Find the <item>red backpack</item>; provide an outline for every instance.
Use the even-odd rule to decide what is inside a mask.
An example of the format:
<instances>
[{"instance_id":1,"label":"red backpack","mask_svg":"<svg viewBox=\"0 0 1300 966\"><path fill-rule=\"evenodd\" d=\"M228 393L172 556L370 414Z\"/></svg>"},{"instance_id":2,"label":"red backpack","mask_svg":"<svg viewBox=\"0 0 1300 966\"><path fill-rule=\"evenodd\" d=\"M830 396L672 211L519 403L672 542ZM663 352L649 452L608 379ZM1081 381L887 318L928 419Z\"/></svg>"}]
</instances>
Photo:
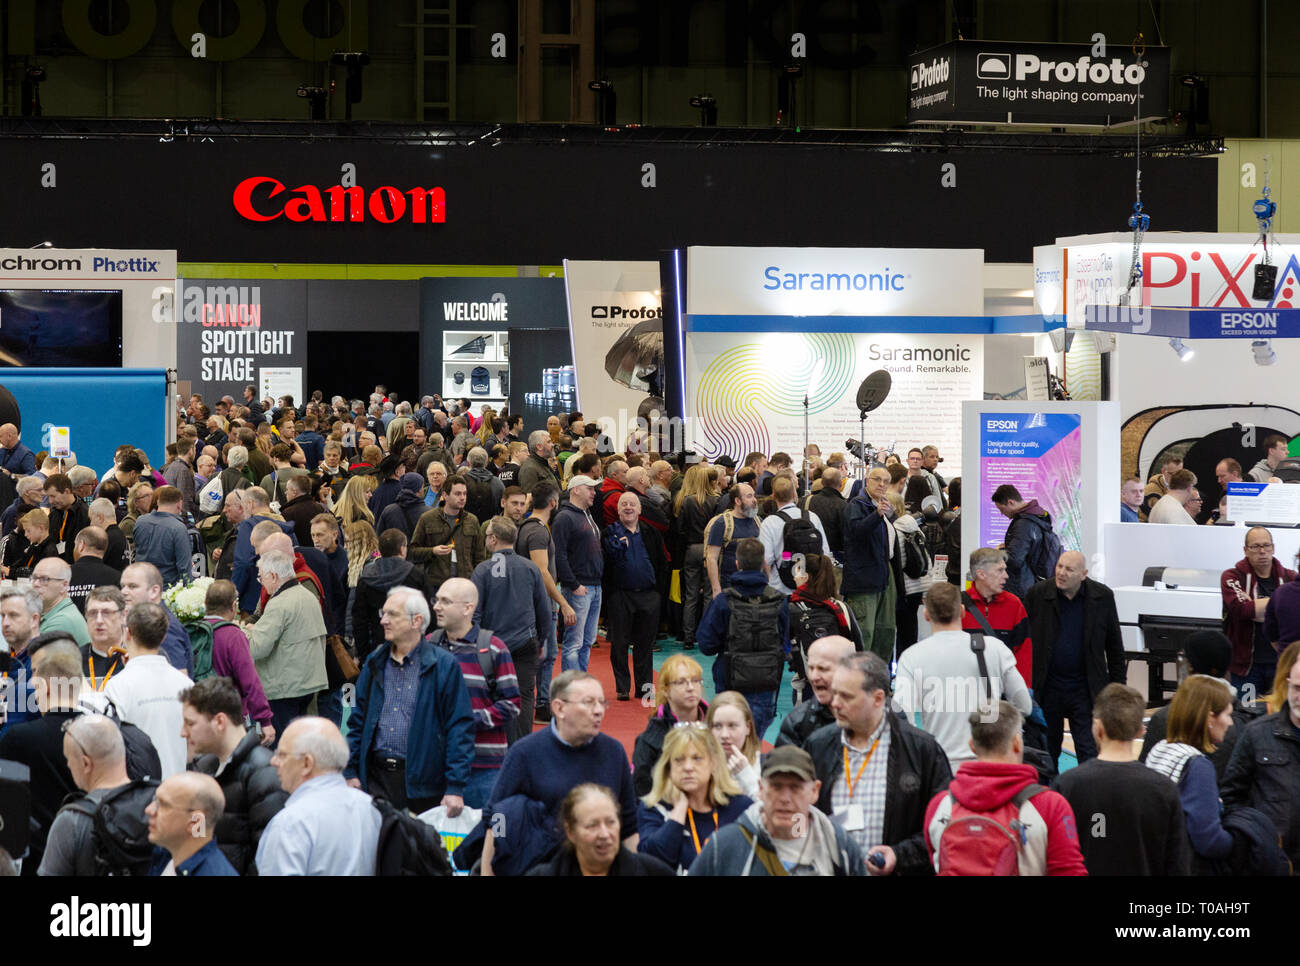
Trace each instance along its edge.
<instances>
[{"instance_id":1,"label":"red backpack","mask_svg":"<svg viewBox=\"0 0 1300 966\"><path fill-rule=\"evenodd\" d=\"M990 812L975 812L961 805L950 792L944 805L951 811L947 823L940 835L936 853L938 876L1019 876L1019 859L1027 840L1025 826L1020 817L1023 807L1032 797L1045 790L1044 786L1030 783L996 811Z\"/></svg>"}]
</instances>

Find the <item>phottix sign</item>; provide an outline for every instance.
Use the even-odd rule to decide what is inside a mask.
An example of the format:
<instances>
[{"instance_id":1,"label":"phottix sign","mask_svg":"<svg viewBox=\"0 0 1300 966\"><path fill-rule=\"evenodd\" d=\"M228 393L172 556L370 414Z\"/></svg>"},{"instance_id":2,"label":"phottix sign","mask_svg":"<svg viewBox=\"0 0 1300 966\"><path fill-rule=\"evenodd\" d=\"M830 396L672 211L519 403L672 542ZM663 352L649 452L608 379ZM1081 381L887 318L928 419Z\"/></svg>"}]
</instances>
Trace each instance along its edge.
<instances>
[{"instance_id":1,"label":"phottix sign","mask_svg":"<svg viewBox=\"0 0 1300 966\"><path fill-rule=\"evenodd\" d=\"M1041 44L977 41L956 41L911 55L909 65L907 123L946 122L1104 126L1167 116L1169 108L1169 50L1165 47L1147 47L1137 55L1129 45Z\"/></svg>"}]
</instances>

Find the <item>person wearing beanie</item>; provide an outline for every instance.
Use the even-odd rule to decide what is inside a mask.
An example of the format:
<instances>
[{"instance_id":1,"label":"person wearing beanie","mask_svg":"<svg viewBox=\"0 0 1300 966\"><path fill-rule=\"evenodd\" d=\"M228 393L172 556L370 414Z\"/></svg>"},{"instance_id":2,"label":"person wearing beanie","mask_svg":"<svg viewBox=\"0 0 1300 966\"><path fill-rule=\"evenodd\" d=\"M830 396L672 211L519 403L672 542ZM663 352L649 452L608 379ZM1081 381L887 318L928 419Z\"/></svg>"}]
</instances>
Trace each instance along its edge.
<instances>
[{"instance_id":1,"label":"person wearing beanie","mask_svg":"<svg viewBox=\"0 0 1300 966\"><path fill-rule=\"evenodd\" d=\"M421 515L429 509L421 495L423 481L419 473L409 471L399 478L399 487L396 497L381 513L377 519L376 533L381 533L390 528L398 529L405 533L409 542Z\"/></svg>"},{"instance_id":2,"label":"person wearing beanie","mask_svg":"<svg viewBox=\"0 0 1300 966\"><path fill-rule=\"evenodd\" d=\"M1227 680L1229 667L1233 659L1233 644L1221 631L1203 630L1190 634L1184 643L1182 654L1187 674L1202 674ZM1232 714L1235 727L1228 730L1222 743L1208 756L1214 766L1217 778L1222 779L1234 747L1245 726L1263 716L1267 710L1263 701L1256 699L1247 704L1239 692L1235 700ZM1152 748L1166 737L1169 704L1157 710L1148 721L1139 761L1145 762Z\"/></svg>"}]
</instances>

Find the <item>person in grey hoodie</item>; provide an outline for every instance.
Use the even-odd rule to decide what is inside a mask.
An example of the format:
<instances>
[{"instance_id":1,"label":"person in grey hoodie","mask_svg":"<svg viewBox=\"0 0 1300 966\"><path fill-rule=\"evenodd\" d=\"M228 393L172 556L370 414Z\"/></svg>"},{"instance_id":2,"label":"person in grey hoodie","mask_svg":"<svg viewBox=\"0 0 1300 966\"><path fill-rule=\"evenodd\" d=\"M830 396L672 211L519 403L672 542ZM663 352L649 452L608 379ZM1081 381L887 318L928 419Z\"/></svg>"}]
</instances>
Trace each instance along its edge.
<instances>
[{"instance_id":1,"label":"person in grey hoodie","mask_svg":"<svg viewBox=\"0 0 1300 966\"><path fill-rule=\"evenodd\" d=\"M785 744L766 756L763 763L759 799L736 822L719 829L710 837L688 871L690 876L864 876L868 874L861 852L842 827L815 807L820 789L812 759L804 749Z\"/></svg>"},{"instance_id":2,"label":"person in grey hoodie","mask_svg":"<svg viewBox=\"0 0 1300 966\"><path fill-rule=\"evenodd\" d=\"M397 586L407 586L418 590L427 597L428 592L422 568L406 560L407 538L399 529L393 528L382 531L379 537L380 558L366 564L357 583L351 607L354 644L359 659L363 660L376 647L386 642L380 620L382 609L390 589Z\"/></svg>"},{"instance_id":3,"label":"person in grey hoodie","mask_svg":"<svg viewBox=\"0 0 1300 966\"><path fill-rule=\"evenodd\" d=\"M489 460L487 451L483 447L475 446L468 451L466 461L469 466L468 476L477 482L488 485L491 490L491 505L492 513L479 519L484 523L499 512L505 487L501 480L487 468ZM473 507L469 507L471 512L476 512Z\"/></svg>"}]
</instances>

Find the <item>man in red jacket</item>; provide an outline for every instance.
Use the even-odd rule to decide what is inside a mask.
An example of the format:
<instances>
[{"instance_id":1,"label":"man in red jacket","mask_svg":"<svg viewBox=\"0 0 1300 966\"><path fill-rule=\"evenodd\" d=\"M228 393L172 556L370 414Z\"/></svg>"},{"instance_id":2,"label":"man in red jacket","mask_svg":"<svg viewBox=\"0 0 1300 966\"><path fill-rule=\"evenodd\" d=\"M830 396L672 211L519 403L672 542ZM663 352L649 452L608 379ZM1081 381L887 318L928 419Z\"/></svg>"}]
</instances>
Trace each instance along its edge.
<instances>
[{"instance_id":1,"label":"man in red jacket","mask_svg":"<svg viewBox=\"0 0 1300 966\"><path fill-rule=\"evenodd\" d=\"M927 808L924 825L927 848L937 874L1046 876L1087 875L1072 808L1061 794L1036 786L1037 772L1023 761L1022 716L1008 701L1000 701L995 709L988 708L972 713L970 746L978 759L961 765L947 790L934 796ZM990 821L1002 827L1011 837L990 833ZM1016 871L1006 868L1014 856Z\"/></svg>"},{"instance_id":2,"label":"man in red jacket","mask_svg":"<svg viewBox=\"0 0 1300 966\"><path fill-rule=\"evenodd\" d=\"M1028 616L1024 605L1016 595L1004 589L1008 579L1005 551L993 548L978 548L970 554L971 587L963 597L964 607L962 629L969 632L978 632L985 629L979 618L983 618L995 635L1015 654L1018 672L1027 683L1033 683L1032 641L1030 637Z\"/></svg>"},{"instance_id":3,"label":"man in red jacket","mask_svg":"<svg viewBox=\"0 0 1300 966\"><path fill-rule=\"evenodd\" d=\"M1221 574L1221 591L1223 602L1223 630L1232 643L1232 658L1229 668L1231 684L1240 691L1247 685L1253 686L1252 698L1265 695L1271 691L1277 664L1277 653L1265 630L1265 617L1268 601L1280 584L1297 579L1297 572L1284 567L1274 555L1274 542L1270 531L1263 527L1252 527L1246 533L1243 558Z\"/></svg>"},{"instance_id":4,"label":"man in red jacket","mask_svg":"<svg viewBox=\"0 0 1300 966\"><path fill-rule=\"evenodd\" d=\"M609 462L604 470L605 474L596 498L602 508L597 524L602 527L612 525L618 518L617 506L619 498L626 490L626 480L629 468L627 462L621 459L616 459Z\"/></svg>"}]
</instances>

